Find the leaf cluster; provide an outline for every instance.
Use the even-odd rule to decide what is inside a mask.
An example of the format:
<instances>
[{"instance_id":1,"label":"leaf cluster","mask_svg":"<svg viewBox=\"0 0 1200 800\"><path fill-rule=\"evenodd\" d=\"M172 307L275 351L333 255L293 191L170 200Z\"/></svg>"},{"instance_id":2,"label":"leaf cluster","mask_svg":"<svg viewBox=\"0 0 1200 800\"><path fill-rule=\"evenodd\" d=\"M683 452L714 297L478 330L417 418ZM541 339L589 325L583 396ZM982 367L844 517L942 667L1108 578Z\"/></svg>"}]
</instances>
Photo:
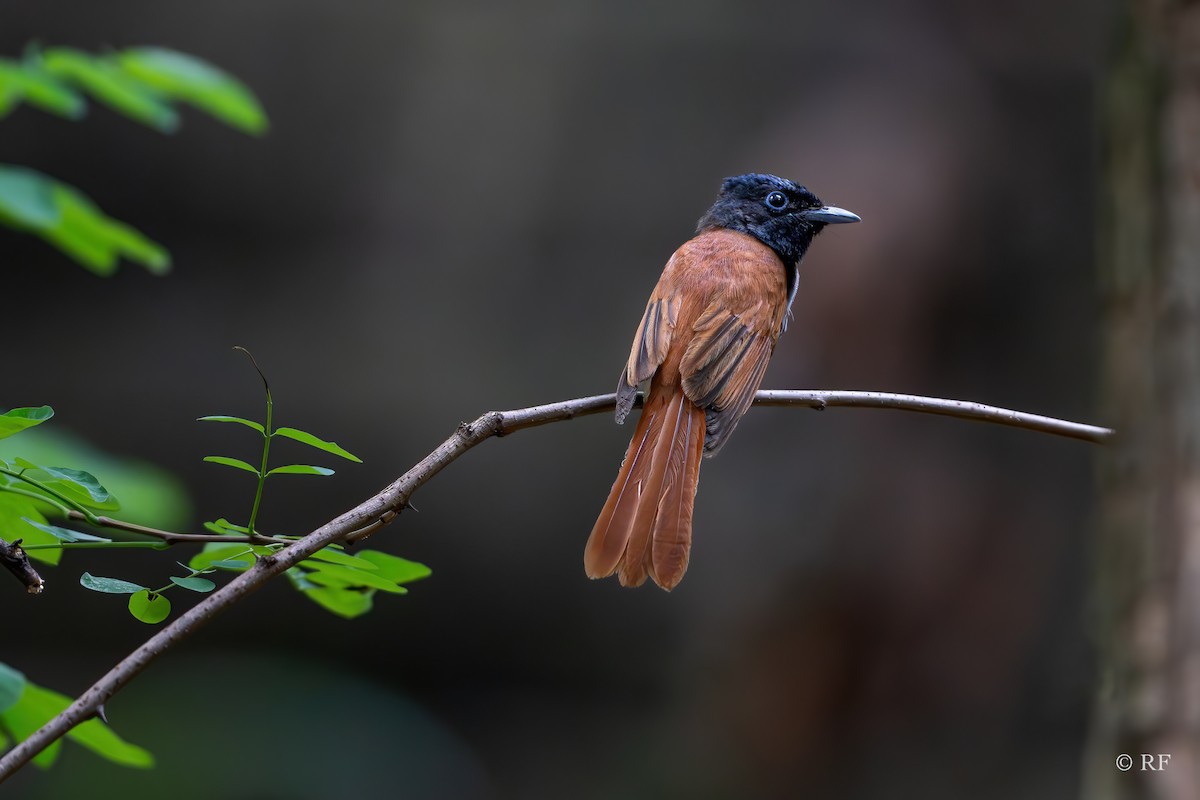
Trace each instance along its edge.
<instances>
[{"instance_id":1,"label":"leaf cluster","mask_svg":"<svg viewBox=\"0 0 1200 800\"><path fill-rule=\"evenodd\" d=\"M69 47L29 48L21 60L0 59L0 119L23 104L72 120L82 119L89 109L89 99L163 133L173 133L180 125L179 104L188 104L245 133L259 135L267 130L269 120L253 92L231 75L195 56L160 47L135 47L94 55ZM171 267L168 251L131 226L107 216L85 193L42 173L19 165L0 164L0 224L38 236L94 273L110 276L124 258L160 275Z\"/></svg>"}]
</instances>

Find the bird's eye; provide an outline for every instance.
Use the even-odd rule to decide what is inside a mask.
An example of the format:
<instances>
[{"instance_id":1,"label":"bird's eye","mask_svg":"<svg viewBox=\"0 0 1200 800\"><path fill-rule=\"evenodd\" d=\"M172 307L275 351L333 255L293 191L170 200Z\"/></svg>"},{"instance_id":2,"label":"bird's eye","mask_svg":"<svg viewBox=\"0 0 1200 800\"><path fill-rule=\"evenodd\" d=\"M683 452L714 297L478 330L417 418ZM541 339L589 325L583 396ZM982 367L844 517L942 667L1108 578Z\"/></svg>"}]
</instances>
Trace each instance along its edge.
<instances>
[{"instance_id":1,"label":"bird's eye","mask_svg":"<svg viewBox=\"0 0 1200 800\"><path fill-rule=\"evenodd\" d=\"M788 204L788 199L782 192L776 191L772 191L766 196L765 201L766 205L771 209L775 211L780 211L786 208Z\"/></svg>"}]
</instances>

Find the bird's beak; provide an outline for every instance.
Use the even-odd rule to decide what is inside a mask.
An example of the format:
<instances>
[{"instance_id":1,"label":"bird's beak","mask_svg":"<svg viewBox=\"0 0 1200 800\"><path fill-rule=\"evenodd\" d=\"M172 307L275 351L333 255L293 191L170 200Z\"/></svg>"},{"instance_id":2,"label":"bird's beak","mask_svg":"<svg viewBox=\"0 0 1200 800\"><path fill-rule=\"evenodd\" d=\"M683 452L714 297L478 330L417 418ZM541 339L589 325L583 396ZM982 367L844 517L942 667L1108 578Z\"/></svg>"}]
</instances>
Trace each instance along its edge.
<instances>
[{"instance_id":1,"label":"bird's beak","mask_svg":"<svg viewBox=\"0 0 1200 800\"><path fill-rule=\"evenodd\" d=\"M828 224L851 223L862 221L859 216L847 210L831 206L824 206L819 208L802 211L799 215L809 221Z\"/></svg>"}]
</instances>

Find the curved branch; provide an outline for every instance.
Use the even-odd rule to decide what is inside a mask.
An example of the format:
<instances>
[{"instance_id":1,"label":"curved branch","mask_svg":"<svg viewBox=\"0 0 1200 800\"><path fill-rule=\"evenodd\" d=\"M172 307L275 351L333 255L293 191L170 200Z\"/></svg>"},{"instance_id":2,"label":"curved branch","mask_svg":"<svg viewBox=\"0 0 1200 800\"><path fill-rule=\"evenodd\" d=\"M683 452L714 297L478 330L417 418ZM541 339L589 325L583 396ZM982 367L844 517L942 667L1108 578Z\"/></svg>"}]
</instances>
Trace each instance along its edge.
<instances>
[{"instance_id":1,"label":"curved branch","mask_svg":"<svg viewBox=\"0 0 1200 800\"><path fill-rule=\"evenodd\" d=\"M764 406L804 406L821 410L827 407L863 407L914 411L998 424L1098 443L1107 443L1116 433L1112 429L966 401L879 392L852 391L762 390L757 393L754 404Z\"/></svg>"},{"instance_id":2,"label":"curved branch","mask_svg":"<svg viewBox=\"0 0 1200 800\"><path fill-rule=\"evenodd\" d=\"M614 393L507 411L486 413L470 423L464 423L430 454L378 494L327 523L273 555L260 558L257 563L173 621L129 654L62 712L0 758L0 783L73 727L100 714L106 702L166 650L276 576L327 545L342 540L361 540L396 517L407 506L412 494L462 454L491 437L509 434L523 429L611 410L616 406ZM759 391L755 401L756 405L799 406L821 409L832 406L890 408L935 413L1014 426L1102 443L1115 435L1112 430L968 402L873 392Z\"/></svg>"}]
</instances>

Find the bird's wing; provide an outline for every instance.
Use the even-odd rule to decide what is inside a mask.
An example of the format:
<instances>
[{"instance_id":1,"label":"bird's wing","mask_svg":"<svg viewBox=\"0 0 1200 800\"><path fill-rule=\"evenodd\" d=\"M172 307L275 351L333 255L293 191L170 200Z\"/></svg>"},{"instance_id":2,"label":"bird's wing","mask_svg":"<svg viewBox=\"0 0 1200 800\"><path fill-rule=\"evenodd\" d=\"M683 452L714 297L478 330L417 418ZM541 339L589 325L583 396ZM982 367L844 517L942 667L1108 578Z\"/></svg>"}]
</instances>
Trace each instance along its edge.
<instances>
[{"instance_id":1,"label":"bird's wing","mask_svg":"<svg viewBox=\"0 0 1200 800\"><path fill-rule=\"evenodd\" d=\"M681 300L676 293L666 294L670 284L659 283L649 301L634 338L629 359L618 383L618 398L616 416L618 422L623 422L632 406L639 383L650 378L666 358L678 317Z\"/></svg>"},{"instance_id":2,"label":"bird's wing","mask_svg":"<svg viewBox=\"0 0 1200 800\"><path fill-rule=\"evenodd\" d=\"M729 309L718 299L709 306L696 322L693 336L681 363L684 391L694 404L705 410L707 431L704 451L710 455L719 450L751 403L766 371L779 331L778 313L759 300L736 312Z\"/></svg>"}]
</instances>

